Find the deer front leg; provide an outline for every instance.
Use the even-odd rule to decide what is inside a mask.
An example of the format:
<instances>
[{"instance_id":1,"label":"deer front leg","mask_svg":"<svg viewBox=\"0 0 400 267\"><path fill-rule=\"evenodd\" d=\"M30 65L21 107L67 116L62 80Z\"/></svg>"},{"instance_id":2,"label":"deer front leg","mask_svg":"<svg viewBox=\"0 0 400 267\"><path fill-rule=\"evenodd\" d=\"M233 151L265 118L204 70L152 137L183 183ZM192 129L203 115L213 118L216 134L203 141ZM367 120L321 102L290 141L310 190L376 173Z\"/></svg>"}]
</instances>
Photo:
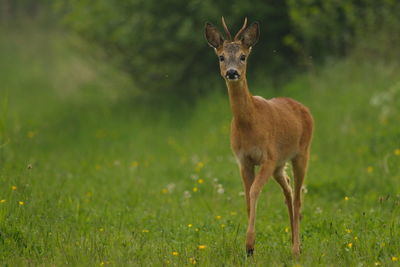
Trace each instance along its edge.
<instances>
[{"instance_id":1,"label":"deer front leg","mask_svg":"<svg viewBox=\"0 0 400 267\"><path fill-rule=\"evenodd\" d=\"M240 171L243 183L244 190L246 199L247 217L249 218L250 212L250 190L251 186L253 183L255 174L254 171L254 165L249 162L245 161L240 163Z\"/></svg>"},{"instance_id":2,"label":"deer front leg","mask_svg":"<svg viewBox=\"0 0 400 267\"><path fill-rule=\"evenodd\" d=\"M247 255L250 256L253 254L255 241L255 226L256 212L257 200L259 196L261 190L266 183L273 172L275 167L275 163L271 161L266 161L268 162L263 163L260 170L251 186L249 194L250 204L250 209L246 239L246 247Z\"/></svg>"}]
</instances>

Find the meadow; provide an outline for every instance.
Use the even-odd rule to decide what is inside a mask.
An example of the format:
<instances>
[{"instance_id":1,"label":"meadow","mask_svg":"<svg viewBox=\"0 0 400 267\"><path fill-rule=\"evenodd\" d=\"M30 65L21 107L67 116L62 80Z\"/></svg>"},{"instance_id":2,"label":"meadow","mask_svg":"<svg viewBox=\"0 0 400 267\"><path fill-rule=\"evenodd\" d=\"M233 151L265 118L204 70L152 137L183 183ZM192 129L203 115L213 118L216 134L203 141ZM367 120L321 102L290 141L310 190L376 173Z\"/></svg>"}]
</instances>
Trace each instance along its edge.
<instances>
[{"instance_id":1,"label":"meadow","mask_svg":"<svg viewBox=\"0 0 400 267\"><path fill-rule=\"evenodd\" d=\"M34 26L11 30L1 28L0 56L0 262L5 266L250 266L399 266L400 256L400 65L393 60L383 60L360 49L346 58L327 61L295 76L277 89L270 86L268 80L250 81L250 90L255 94L270 98L280 96L292 97L308 106L313 114L316 123L309 171L305 181L303 216L301 228L302 254L299 260L293 260L291 254L289 223L283 195L273 179L265 186L258 203L256 249L254 257L246 258L244 244L246 225L245 203L239 171L230 148L229 133L231 115L225 85L221 79L220 87L194 105L172 106L136 100L136 92L128 77L103 61L96 60L85 53L86 46L77 38L60 31L44 31Z\"/></svg>"}]
</instances>

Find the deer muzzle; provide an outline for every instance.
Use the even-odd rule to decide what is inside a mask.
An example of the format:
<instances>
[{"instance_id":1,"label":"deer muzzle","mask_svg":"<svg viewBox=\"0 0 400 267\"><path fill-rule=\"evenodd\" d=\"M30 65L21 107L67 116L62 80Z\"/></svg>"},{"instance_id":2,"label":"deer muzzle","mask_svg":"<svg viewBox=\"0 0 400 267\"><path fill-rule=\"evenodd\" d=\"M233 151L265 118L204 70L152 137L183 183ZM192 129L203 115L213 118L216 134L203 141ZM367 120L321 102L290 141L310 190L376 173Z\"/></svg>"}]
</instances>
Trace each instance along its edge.
<instances>
[{"instance_id":1,"label":"deer muzzle","mask_svg":"<svg viewBox=\"0 0 400 267\"><path fill-rule=\"evenodd\" d=\"M240 75L237 70L233 69L229 69L226 73L225 77L229 80L238 80L240 77Z\"/></svg>"}]
</instances>

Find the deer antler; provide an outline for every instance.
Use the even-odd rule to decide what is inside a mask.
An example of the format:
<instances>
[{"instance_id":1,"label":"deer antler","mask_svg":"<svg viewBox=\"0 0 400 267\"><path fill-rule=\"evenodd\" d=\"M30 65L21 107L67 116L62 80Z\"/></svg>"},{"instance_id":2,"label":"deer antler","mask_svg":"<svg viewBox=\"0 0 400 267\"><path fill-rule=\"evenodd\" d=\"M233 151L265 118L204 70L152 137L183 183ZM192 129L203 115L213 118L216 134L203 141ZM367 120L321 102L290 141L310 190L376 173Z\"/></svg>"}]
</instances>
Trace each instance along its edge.
<instances>
[{"instance_id":1,"label":"deer antler","mask_svg":"<svg viewBox=\"0 0 400 267\"><path fill-rule=\"evenodd\" d=\"M247 24L247 17L245 17L244 23L242 27L237 33L234 38L235 41L237 41L241 34L246 28Z\"/></svg>"},{"instance_id":2,"label":"deer antler","mask_svg":"<svg viewBox=\"0 0 400 267\"><path fill-rule=\"evenodd\" d=\"M226 24L223 15L222 17L222 23L227 36L227 40L230 40L231 42L232 38L231 35Z\"/></svg>"}]
</instances>

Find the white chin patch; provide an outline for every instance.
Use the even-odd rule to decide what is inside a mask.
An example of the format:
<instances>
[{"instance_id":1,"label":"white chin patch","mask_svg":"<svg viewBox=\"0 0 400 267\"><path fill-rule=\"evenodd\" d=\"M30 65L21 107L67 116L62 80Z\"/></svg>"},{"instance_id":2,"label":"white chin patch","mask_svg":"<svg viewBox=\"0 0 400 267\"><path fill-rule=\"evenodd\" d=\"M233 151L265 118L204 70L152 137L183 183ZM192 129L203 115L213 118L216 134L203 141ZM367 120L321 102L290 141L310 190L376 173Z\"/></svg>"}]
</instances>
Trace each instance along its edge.
<instances>
[{"instance_id":1,"label":"white chin patch","mask_svg":"<svg viewBox=\"0 0 400 267\"><path fill-rule=\"evenodd\" d=\"M235 75L234 78L229 78L231 77L226 76L226 79L230 81L235 81L239 80L239 76L237 75Z\"/></svg>"}]
</instances>

